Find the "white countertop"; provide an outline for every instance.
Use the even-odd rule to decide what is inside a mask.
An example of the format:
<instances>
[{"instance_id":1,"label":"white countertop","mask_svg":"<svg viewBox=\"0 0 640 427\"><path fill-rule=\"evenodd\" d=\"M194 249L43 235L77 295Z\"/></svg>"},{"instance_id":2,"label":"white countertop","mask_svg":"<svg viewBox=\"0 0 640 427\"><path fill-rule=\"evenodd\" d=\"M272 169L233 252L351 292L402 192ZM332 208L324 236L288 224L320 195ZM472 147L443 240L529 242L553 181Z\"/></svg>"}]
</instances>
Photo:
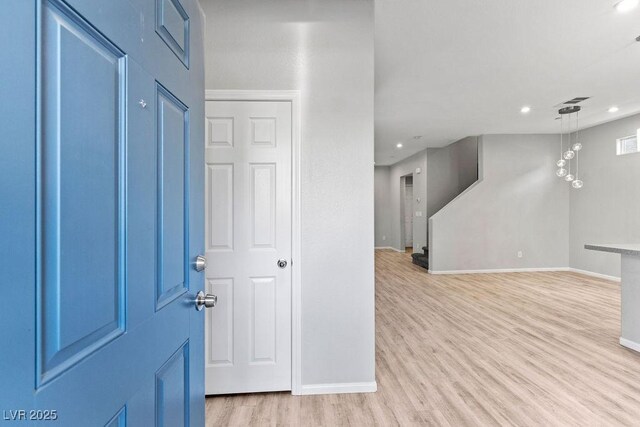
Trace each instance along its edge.
<instances>
[{"instance_id":1,"label":"white countertop","mask_svg":"<svg viewBox=\"0 0 640 427\"><path fill-rule=\"evenodd\" d=\"M625 255L640 256L640 244L586 244L584 249L593 250L607 252L623 254Z\"/></svg>"}]
</instances>

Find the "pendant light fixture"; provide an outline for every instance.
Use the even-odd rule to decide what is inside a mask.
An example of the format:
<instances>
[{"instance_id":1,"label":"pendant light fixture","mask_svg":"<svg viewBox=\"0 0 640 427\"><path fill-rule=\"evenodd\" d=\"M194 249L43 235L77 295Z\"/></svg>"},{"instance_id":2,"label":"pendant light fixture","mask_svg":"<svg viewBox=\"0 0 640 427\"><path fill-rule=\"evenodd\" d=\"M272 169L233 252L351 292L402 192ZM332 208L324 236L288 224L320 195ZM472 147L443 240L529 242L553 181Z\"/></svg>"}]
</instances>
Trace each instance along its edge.
<instances>
[{"instance_id":1,"label":"pendant light fixture","mask_svg":"<svg viewBox=\"0 0 640 427\"><path fill-rule=\"evenodd\" d=\"M579 140L578 127L578 117L581 107L576 105L561 108L558 112L560 115L560 157L556 164L557 168L556 175L568 182L576 189L582 188L584 184L579 178L579 153L583 147ZM567 123L567 143L565 152L565 119ZM572 133L572 117L575 117L575 131ZM575 176L572 172L572 164L575 164Z\"/></svg>"}]
</instances>

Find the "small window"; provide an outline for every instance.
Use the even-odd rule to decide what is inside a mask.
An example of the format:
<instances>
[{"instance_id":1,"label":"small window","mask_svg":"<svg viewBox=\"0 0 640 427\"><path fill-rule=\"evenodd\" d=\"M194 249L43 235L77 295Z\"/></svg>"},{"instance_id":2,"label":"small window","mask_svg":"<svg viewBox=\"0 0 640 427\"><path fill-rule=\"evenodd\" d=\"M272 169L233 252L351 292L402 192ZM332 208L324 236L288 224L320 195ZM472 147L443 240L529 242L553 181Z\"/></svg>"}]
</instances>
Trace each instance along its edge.
<instances>
[{"instance_id":1,"label":"small window","mask_svg":"<svg viewBox=\"0 0 640 427\"><path fill-rule=\"evenodd\" d=\"M629 154L636 153L640 152L640 147L638 143L638 135L629 136L617 139L617 155L624 155ZM640 128L637 133L640 134Z\"/></svg>"}]
</instances>

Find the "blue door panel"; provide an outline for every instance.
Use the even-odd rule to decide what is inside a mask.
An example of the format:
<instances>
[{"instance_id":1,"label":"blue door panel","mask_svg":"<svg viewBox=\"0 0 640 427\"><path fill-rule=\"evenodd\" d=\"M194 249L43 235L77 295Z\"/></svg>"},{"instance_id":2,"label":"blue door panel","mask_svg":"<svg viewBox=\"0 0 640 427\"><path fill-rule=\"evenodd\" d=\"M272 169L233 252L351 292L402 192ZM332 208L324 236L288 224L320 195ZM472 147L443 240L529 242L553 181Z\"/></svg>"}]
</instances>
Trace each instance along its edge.
<instances>
[{"instance_id":1,"label":"blue door panel","mask_svg":"<svg viewBox=\"0 0 640 427\"><path fill-rule=\"evenodd\" d=\"M185 88L184 99L189 99L190 124L189 129L189 181L188 214L190 226L188 253L201 253L204 249L204 231L193 232L194 224L200 227L204 227L204 161L204 115L204 89L197 84L190 84ZM204 321L195 310L190 313L190 325L191 337L189 341L189 397L190 425L195 426L204 425L205 421L203 408L205 403L204 376L204 340L192 337L204 337ZM189 40L189 46L190 58L189 71L191 81L200 82L204 81L203 53L204 51L203 38L199 36L202 31L197 3L182 0L182 4L190 18L192 35ZM196 292L203 287L203 277L191 267L188 271L190 293Z\"/></svg>"},{"instance_id":2,"label":"blue door panel","mask_svg":"<svg viewBox=\"0 0 640 427\"><path fill-rule=\"evenodd\" d=\"M192 79L203 72L202 57L201 27L198 21L199 17L199 8L196 1L190 0L181 0L173 3L181 5L185 12L185 19L188 23L188 47L190 62L189 68L178 56L167 42L166 38L158 28L158 22L157 17L161 10L159 0L131 0L132 4L146 17L153 17L156 21L149 21L145 19L145 23L141 28L142 33L140 37L144 40L142 44L144 48L136 59L147 69L149 64L153 64L154 70L153 75L156 80L173 95L187 106L192 113L196 105L190 102L194 97ZM176 78L176 74L189 75L187 79ZM202 87L202 95L198 90L198 96L203 99L205 91ZM204 79L203 75L197 79Z\"/></svg>"},{"instance_id":3,"label":"blue door panel","mask_svg":"<svg viewBox=\"0 0 640 427\"><path fill-rule=\"evenodd\" d=\"M189 66L189 40L190 32L189 17L179 0L156 0L156 31L174 53L179 60L187 67Z\"/></svg>"},{"instance_id":4,"label":"blue door panel","mask_svg":"<svg viewBox=\"0 0 640 427\"><path fill-rule=\"evenodd\" d=\"M187 342L160 368L156 374L156 426L161 427L177 427L189 425L189 414L188 407L189 403L188 392L189 387L188 368L188 357L189 347Z\"/></svg>"},{"instance_id":5,"label":"blue door panel","mask_svg":"<svg viewBox=\"0 0 640 427\"><path fill-rule=\"evenodd\" d=\"M147 15L134 3L138 1L142 3L149 0L111 0L99 3L95 0L57 0L83 18L130 57L138 59L142 57L142 51L146 48L142 39L145 32L144 27L150 25L148 20L153 19L153 15ZM49 0L40 0L44 3Z\"/></svg>"},{"instance_id":6,"label":"blue door panel","mask_svg":"<svg viewBox=\"0 0 640 427\"><path fill-rule=\"evenodd\" d=\"M32 398L39 409L50 408L57 409L60 415L60 425L82 426L105 425L125 404L127 408L127 418L131 420L136 413L136 420L147 420L143 423L130 421L127 425L152 425L155 415L155 374L185 343L184 330L189 328L189 318L182 315L186 306L193 311L192 302L185 298L168 305L151 318L144 322L134 331L124 334L53 380L39 388ZM201 378L191 378L193 382L199 382ZM29 407L35 405L29 402Z\"/></svg>"},{"instance_id":7,"label":"blue door panel","mask_svg":"<svg viewBox=\"0 0 640 427\"><path fill-rule=\"evenodd\" d=\"M40 241L38 293L40 322L39 327L40 381L46 381L124 331L124 282L122 277L123 233L121 209L123 202L125 122L123 115L126 69L124 55L71 10L57 3L47 2L43 9L42 69L40 77L42 91L41 114L42 132L39 156L40 175L39 184ZM92 120L76 120L92 110ZM77 303L92 299L102 301L97 305ZM80 262L88 253L92 262Z\"/></svg>"},{"instance_id":8,"label":"blue door panel","mask_svg":"<svg viewBox=\"0 0 640 427\"><path fill-rule=\"evenodd\" d=\"M127 161L137 167L127 169L127 198L136 201L137 208L127 211L126 282L137 284L127 287L127 329L133 329L155 314L156 307L157 263L156 259L157 201L157 147L155 134L148 129L155 129L156 113L156 81L134 58L128 58L128 106L127 112L128 122L128 136Z\"/></svg>"},{"instance_id":9,"label":"blue door panel","mask_svg":"<svg viewBox=\"0 0 640 427\"><path fill-rule=\"evenodd\" d=\"M185 208L187 204L186 177L188 170L185 160L188 156L188 111L186 106L163 87L157 85L157 117L158 181L158 226L159 256L157 261L159 266L158 291L158 306L162 307L187 289L186 273L189 265L185 250L188 245L186 238L188 233Z\"/></svg>"},{"instance_id":10,"label":"blue door panel","mask_svg":"<svg viewBox=\"0 0 640 427\"><path fill-rule=\"evenodd\" d=\"M118 413L104 426L107 427L126 427L127 424L126 419L127 421L126 414L126 406L122 408L118 411Z\"/></svg>"},{"instance_id":11,"label":"blue door panel","mask_svg":"<svg viewBox=\"0 0 640 427\"><path fill-rule=\"evenodd\" d=\"M184 51L188 37L188 17L182 6L178 0L158 0L157 3L161 8L157 15L160 19L159 26L165 29L181 50Z\"/></svg>"},{"instance_id":12,"label":"blue door panel","mask_svg":"<svg viewBox=\"0 0 640 427\"><path fill-rule=\"evenodd\" d=\"M36 154L35 135L36 111L34 103L36 96L35 76L36 64L36 33L33 26L27 23L35 21L37 3L21 0L3 0L3 7L12 13L0 13L0 115L0 199L0 230L2 237L0 245L0 325L0 340L3 344L0 353L0 372L2 379L0 386L0 400L4 407L20 408L26 396L30 396L36 381L33 363L35 359L35 340L24 337L35 337L35 304L28 303L35 301L35 266L34 245L36 233L35 226L35 160Z\"/></svg>"},{"instance_id":13,"label":"blue door panel","mask_svg":"<svg viewBox=\"0 0 640 427\"><path fill-rule=\"evenodd\" d=\"M6 0L3 6L12 13L0 15L0 102L2 143L0 147L0 269L0 342L11 343L0 350L0 400L4 407L56 411L59 426L146 426L162 420L161 425L204 425L203 314L194 309L194 296L203 286L203 275L192 268L193 258L203 251L203 101L202 20L196 0L171 1L159 22L155 0ZM158 21L186 55L181 59L157 29Z\"/></svg>"}]
</instances>

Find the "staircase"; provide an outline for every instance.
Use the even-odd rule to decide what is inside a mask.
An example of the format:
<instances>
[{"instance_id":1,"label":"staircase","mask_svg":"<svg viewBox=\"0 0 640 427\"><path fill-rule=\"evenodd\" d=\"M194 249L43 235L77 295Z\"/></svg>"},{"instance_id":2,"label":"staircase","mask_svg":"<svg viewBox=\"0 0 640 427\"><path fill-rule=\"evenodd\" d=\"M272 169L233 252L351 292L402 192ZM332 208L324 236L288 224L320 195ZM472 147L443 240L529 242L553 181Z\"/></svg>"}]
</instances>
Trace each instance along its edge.
<instances>
[{"instance_id":1,"label":"staircase","mask_svg":"<svg viewBox=\"0 0 640 427\"><path fill-rule=\"evenodd\" d=\"M427 246L422 246L423 253L414 253L411 255L413 264L415 264L422 267L426 269L428 269L428 250Z\"/></svg>"}]
</instances>

